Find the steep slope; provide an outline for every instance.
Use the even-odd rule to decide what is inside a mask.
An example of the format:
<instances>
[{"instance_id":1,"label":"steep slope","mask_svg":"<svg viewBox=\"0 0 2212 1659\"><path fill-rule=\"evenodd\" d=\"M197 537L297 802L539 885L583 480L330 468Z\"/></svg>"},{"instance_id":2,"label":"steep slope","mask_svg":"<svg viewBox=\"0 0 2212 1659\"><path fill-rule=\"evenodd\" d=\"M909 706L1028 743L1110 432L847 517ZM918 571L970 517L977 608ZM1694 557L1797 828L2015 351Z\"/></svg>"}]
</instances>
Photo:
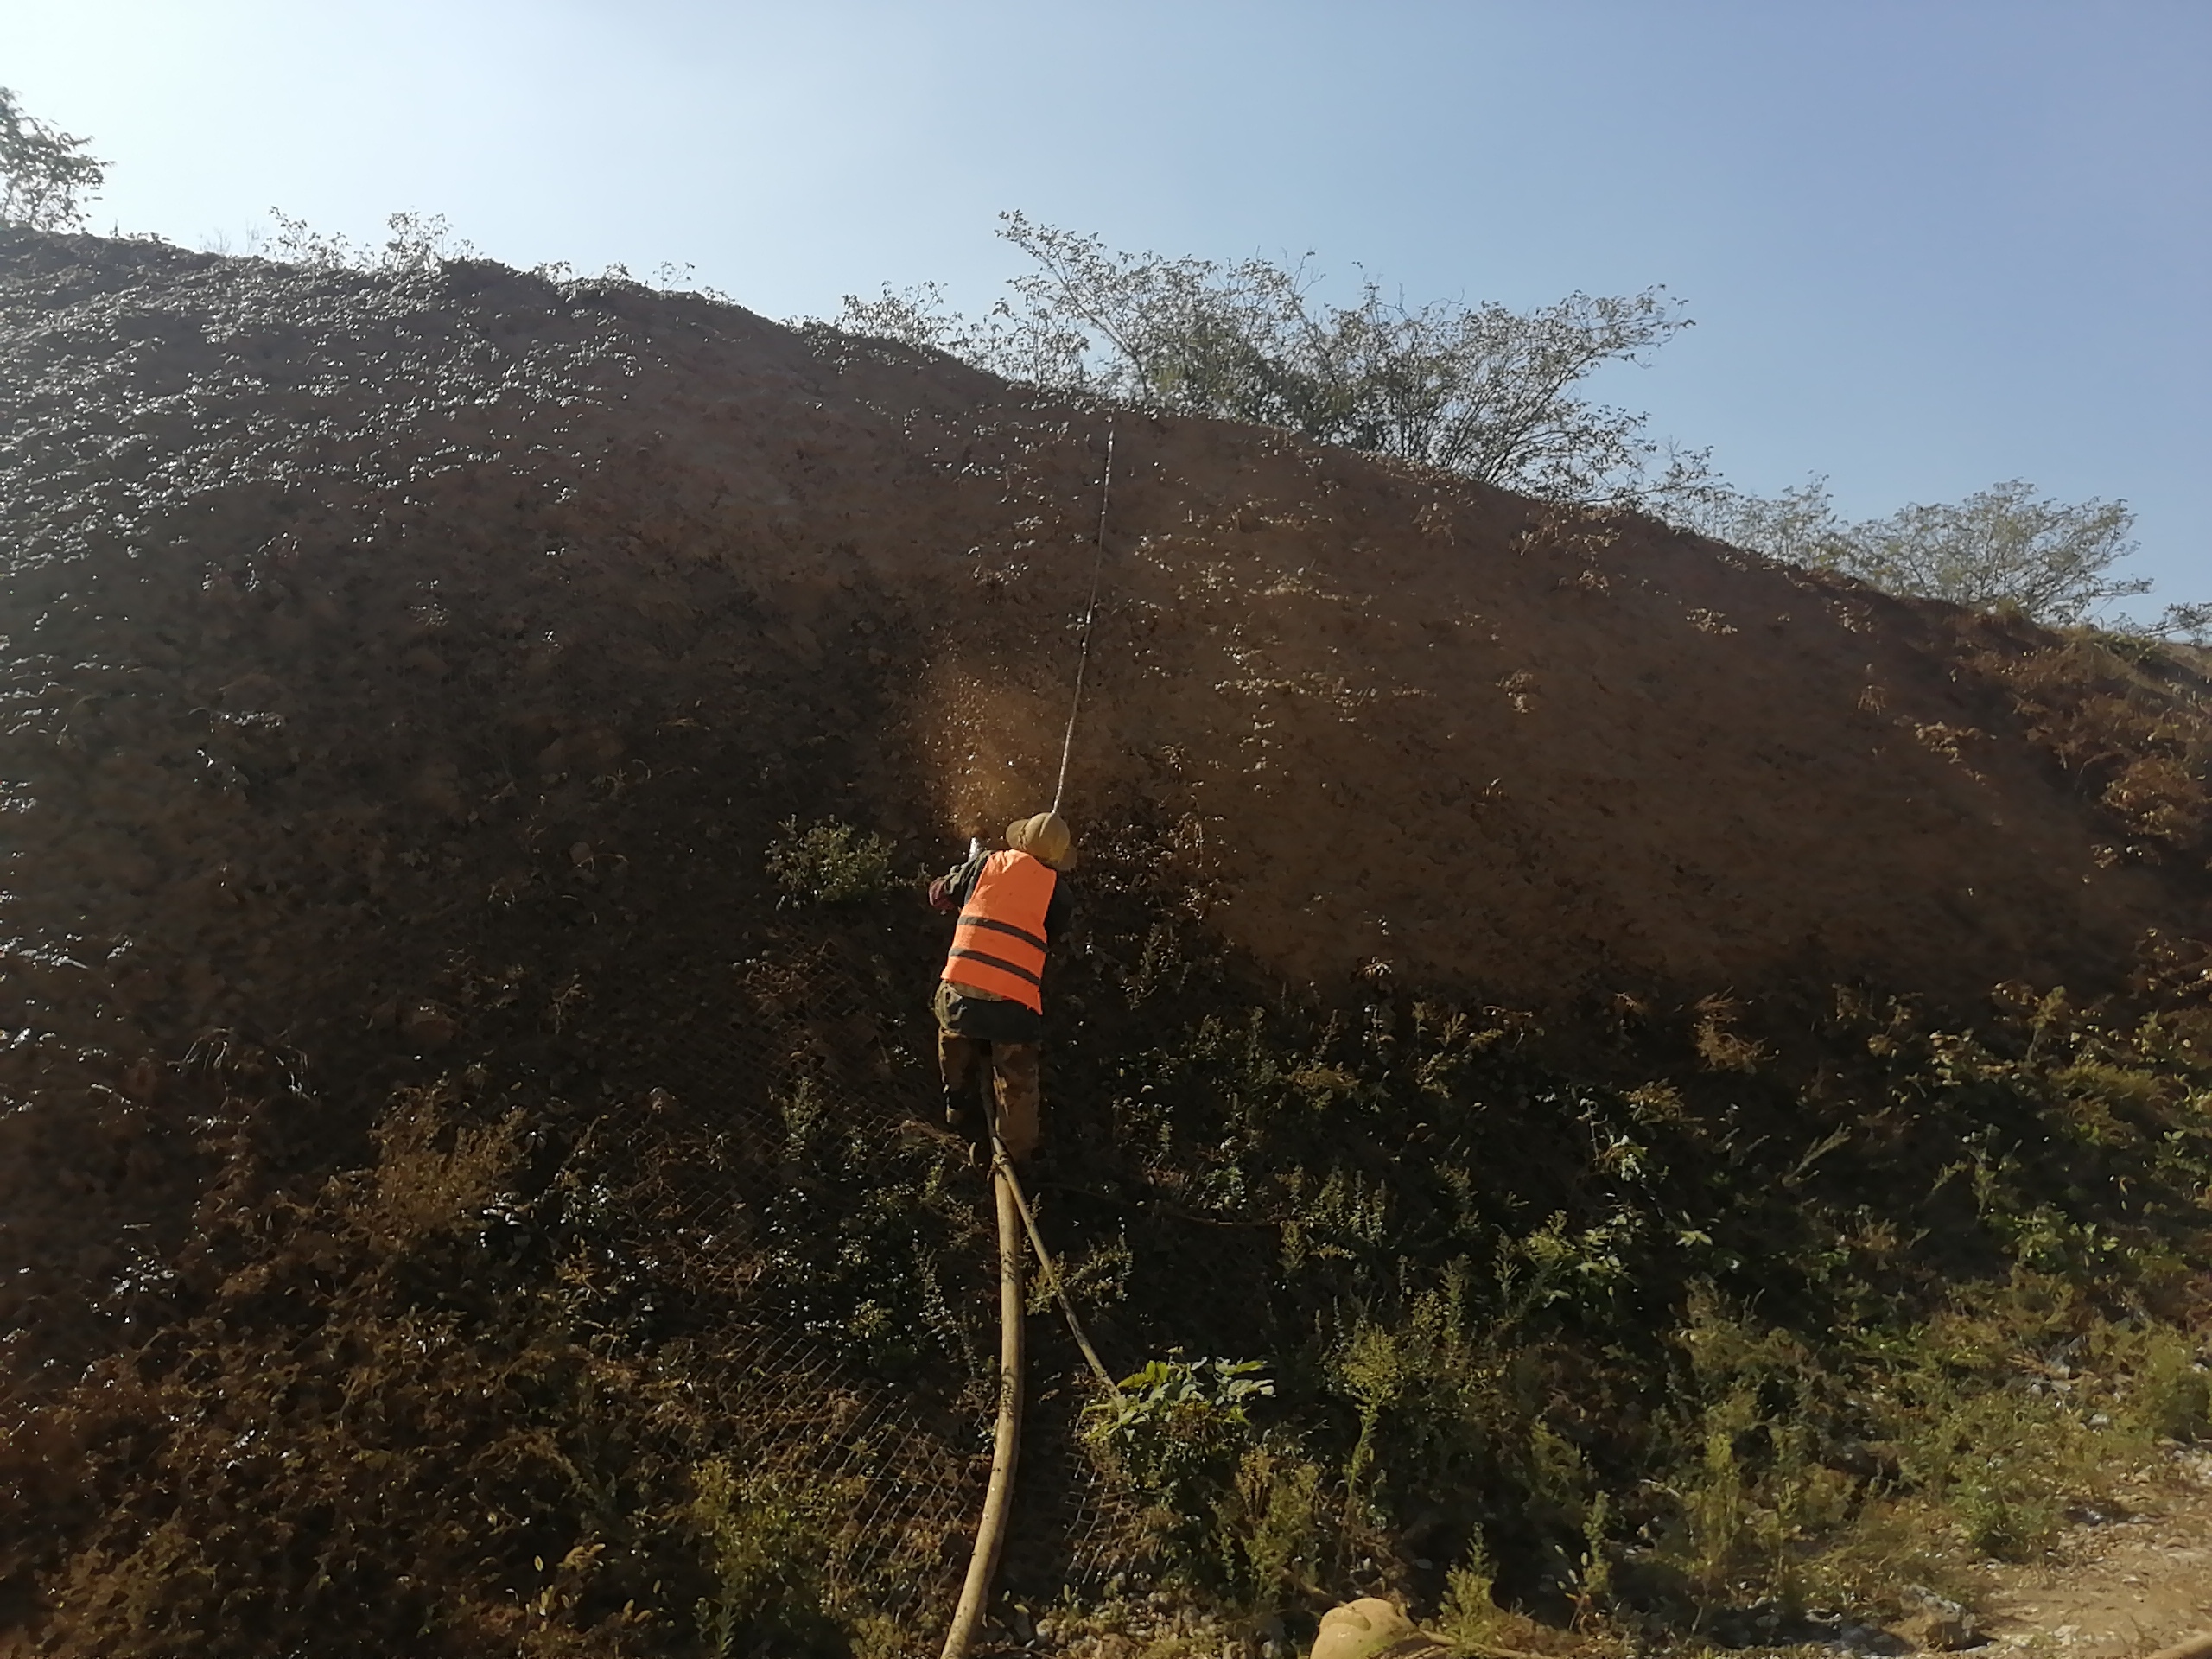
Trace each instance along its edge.
<instances>
[{"instance_id":1,"label":"steep slope","mask_svg":"<svg viewBox=\"0 0 2212 1659\"><path fill-rule=\"evenodd\" d=\"M542 1411L566 1433L594 1389L666 1429L667 1494L747 1415L821 1396L850 1469L893 1413L904 1537L860 1551L930 1583L967 1504L962 1324L976 1234L886 1132L930 1102L920 1006L938 941L927 917L887 905L852 918L782 907L761 859L779 823L832 818L888 833L914 874L1050 792L1088 575L1106 419L884 344L796 334L709 302L461 263L400 276L289 270L144 245L12 235L0 244L6 823L4 1301L20 1446L109 1447L101 1497L21 1488L6 1591L88 1651L175 1637L158 1609L244 1567L159 1554L302 1539L257 1593L296 1609L346 1526L367 1537L335 1604L411 1608L425 1573L502 1574L582 1548L551 1463L506 1489L455 1451ZM1126 1267L1129 1351L1218 1330L1262 1345L1373 1289L1308 1284L1275 1307L1274 1185L1147 1103L1129 1057L1186 1014L1350 1006L1368 1026L1317 1024L1313 1065L1266 1085L1350 1113L1398 1039L1481 1071L1494 1038L1434 1037L1415 997L1580 1020L1724 996L1813 1005L1845 981L1974 1011L1999 981L2116 987L2149 932L2186 942L2204 927L2202 683L2193 672L1759 563L1636 518L1589 518L1245 429L1121 416L1096 652L1069 798L1094 872L1058 1000L1064 1138L1122 1187L1065 1197L1070 1238ZM1520 1161L1487 1226L1504 1239L1605 1211L1580 1131L1522 1073L1491 1079L1516 1105L1437 1131L1451 1148L1505 1134ZM278 1421L327 1482L312 1520L209 1529L285 1484L238 1450ZM438 1445L458 1461L366 1486L347 1374L391 1366L389 1455ZM1382 1193L1396 1144L1341 1125L1322 1136ZM410 1395L405 1353L445 1354L460 1415ZM1181 1082L1218 1109L1246 1084L1219 1046ZM175 1430L205 1377L257 1404ZM1879 1154L1937 1183L1948 1153L1902 1132ZM487 1591L453 1646L520 1638ZM1136 1193L1161 1235L1115 1247ZM626 1584L678 1571L640 1543ZM1922 1217L1971 1255L1966 1218Z\"/></svg>"},{"instance_id":2,"label":"steep slope","mask_svg":"<svg viewBox=\"0 0 2212 1659\"><path fill-rule=\"evenodd\" d=\"M1047 788L1070 677L1104 423L887 349L809 342L726 307L461 266L404 281L45 242L13 250L9 372L18 423L9 486L16 671L46 734L159 709L174 738L275 749L378 774L309 792L322 832L358 842L399 798L427 822L481 823L493 796L557 774L579 796L674 715L755 729L842 710L838 778L858 814L937 844L1011 816ZM1285 977L1330 984L1379 957L1406 977L1545 1002L1598 978L1705 990L1801 972L1968 996L1998 979L2116 965L2142 929L2196 902L2198 890L2135 870L1982 676L1961 669L1953 618L1736 560L1642 522L1564 521L1521 501L1230 428L1125 421L1094 696L1075 771L1077 814L1137 796L1205 830L1225 932ZM204 851L105 852L64 791L39 785L27 834L50 822L107 898L87 904L43 862L36 886L108 938L150 938L181 905L169 882L209 872ZM105 836L159 835L159 812L105 816ZM282 900L255 918L259 940L284 927Z\"/></svg>"}]
</instances>

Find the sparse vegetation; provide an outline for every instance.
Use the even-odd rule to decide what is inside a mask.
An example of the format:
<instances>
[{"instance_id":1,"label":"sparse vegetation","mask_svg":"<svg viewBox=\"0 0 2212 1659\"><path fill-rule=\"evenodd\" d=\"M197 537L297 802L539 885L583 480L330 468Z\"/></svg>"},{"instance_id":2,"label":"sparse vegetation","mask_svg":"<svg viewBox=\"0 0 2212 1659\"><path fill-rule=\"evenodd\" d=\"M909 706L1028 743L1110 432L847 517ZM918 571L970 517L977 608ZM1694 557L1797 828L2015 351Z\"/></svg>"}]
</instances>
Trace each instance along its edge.
<instances>
[{"instance_id":1,"label":"sparse vegetation","mask_svg":"<svg viewBox=\"0 0 2212 1659\"><path fill-rule=\"evenodd\" d=\"M2107 855L2113 861L2202 860L2212 854L2212 792L2205 781L2212 757L2212 685L2200 664L2185 660L2185 652L2139 640L2084 633L2058 640L2027 641L1986 628L1967 632L1970 663L2004 691L2032 737L2107 815L2117 830Z\"/></svg>"},{"instance_id":2,"label":"sparse vegetation","mask_svg":"<svg viewBox=\"0 0 2212 1659\"><path fill-rule=\"evenodd\" d=\"M381 245L357 244L341 233L318 231L305 219L271 207L269 212L276 228L260 249L267 257L316 270L347 269L404 273L435 270L448 262L475 257L474 245L455 234L444 215L407 211L392 213L387 219L388 237Z\"/></svg>"}]
</instances>

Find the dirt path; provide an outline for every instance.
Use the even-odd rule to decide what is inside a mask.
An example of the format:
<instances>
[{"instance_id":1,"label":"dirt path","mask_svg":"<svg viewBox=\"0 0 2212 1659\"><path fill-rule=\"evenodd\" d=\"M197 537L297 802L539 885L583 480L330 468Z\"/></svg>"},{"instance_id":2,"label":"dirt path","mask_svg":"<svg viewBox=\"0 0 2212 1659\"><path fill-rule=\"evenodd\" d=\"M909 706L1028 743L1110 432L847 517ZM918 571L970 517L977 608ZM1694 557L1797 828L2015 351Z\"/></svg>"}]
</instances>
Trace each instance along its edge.
<instances>
[{"instance_id":1,"label":"dirt path","mask_svg":"<svg viewBox=\"0 0 2212 1659\"><path fill-rule=\"evenodd\" d=\"M2072 1528L2063 1541L2056 1562L2047 1567L2009 1569L1990 1604L1989 1633L2001 1643L2064 1654L2070 1659L2115 1659L2147 1654L2212 1628L2212 1458L2197 1456L2179 1484L2123 1490L2130 1512L2122 1517Z\"/></svg>"}]
</instances>

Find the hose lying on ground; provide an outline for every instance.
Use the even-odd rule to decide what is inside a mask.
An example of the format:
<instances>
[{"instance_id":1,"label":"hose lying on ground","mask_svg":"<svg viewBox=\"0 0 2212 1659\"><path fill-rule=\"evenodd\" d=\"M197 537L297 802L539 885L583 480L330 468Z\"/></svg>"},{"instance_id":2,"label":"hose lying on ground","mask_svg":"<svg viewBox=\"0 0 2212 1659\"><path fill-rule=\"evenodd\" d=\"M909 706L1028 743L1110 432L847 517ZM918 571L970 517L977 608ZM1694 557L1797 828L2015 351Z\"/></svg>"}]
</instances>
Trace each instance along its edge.
<instances>
[{"instance_id":1,"label":"hose lying on ground","mask_svg":"<svg viewBox=\"0 0 2212 1659\"><path fill-rule=\"evenodd\" d=\"M992 1464L984 1504L966 1578L943 1649L943 1659L965 1659L985 1612L1004 1539L1018 1455L1023 1394L1025 1300L1021 1256L1021 1221L1011 1166L994 1132L993 1185L996 1201L1001 1330L998 1410Z\"/></svg>"},{"instance_id":2,"label":"hose lying on ground","mask_svg":"<svg viewBox=\"0 0 2212 1659\"><path fill-rule=\"evenodd\" d=\"M998 1226L1001 1331L998 1414L990 1477L967 1576L943 1650L943 1659L965 1659L984 1615L1002 1548L1018 1456L1023 1397L1025 1297L1020 1248L1024 1231L1035 1252L1042 1276L1052 1292L1091 1370L1109 1395L1116 1387L1083 1327L1054 1261L1044 1243L1005 1148L994 1128L992 1174Z\"/></svg>"}]
</instances>

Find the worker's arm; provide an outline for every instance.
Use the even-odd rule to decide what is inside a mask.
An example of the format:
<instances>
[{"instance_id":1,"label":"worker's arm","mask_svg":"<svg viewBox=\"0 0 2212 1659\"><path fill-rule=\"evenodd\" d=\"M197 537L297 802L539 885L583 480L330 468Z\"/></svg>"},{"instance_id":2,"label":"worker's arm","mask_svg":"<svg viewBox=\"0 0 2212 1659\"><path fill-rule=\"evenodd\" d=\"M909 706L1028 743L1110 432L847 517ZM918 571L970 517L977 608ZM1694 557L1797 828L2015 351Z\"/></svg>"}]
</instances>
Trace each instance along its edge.
<instances>
[{"instance_id":1,"label":"worker's arm","mask_svg":"<svg viewBox=\"0 0 2212 1659\"><path fill-rule=\"evenodd\" d=\"M957 913L964 907L984 863L989 855L987 851L978 850L968 861L932 881L928 893L928 902L933 909Z\"/></svg>"}]
</instances>

